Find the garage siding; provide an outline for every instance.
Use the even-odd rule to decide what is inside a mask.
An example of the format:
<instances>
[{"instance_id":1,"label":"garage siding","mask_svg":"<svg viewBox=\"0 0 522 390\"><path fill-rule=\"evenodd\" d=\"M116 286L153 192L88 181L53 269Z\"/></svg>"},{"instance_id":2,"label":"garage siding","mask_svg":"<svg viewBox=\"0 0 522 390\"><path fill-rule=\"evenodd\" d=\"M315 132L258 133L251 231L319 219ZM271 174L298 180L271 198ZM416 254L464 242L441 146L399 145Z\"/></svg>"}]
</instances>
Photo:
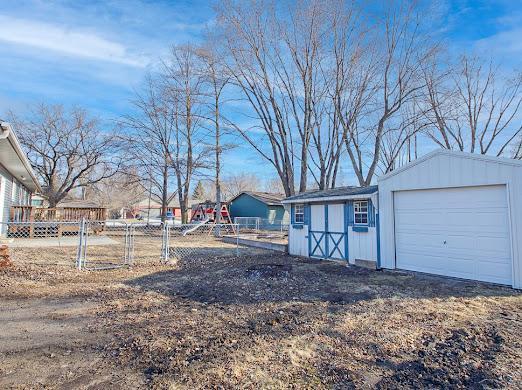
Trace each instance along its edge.
<instances>
[{"instance_id":1,"label":"garage siding","mask_svg":"<svg viewBox=\"0 0 522 390\"><path fill-rule=\"evenodd\" d=\"M509 223L511 239L511 256L513 263L513 287L522 288L522 227L522 170L520 162L464 153L445 151L438 151L428 155L405 167L385 176L379 180L379 202L381 234L380 238L381 248L381 267L391 269L396 268L395 243L394 192L410 190L465 187L491 185L506 185L509 214Z\"/></svg>"}]
</instances>

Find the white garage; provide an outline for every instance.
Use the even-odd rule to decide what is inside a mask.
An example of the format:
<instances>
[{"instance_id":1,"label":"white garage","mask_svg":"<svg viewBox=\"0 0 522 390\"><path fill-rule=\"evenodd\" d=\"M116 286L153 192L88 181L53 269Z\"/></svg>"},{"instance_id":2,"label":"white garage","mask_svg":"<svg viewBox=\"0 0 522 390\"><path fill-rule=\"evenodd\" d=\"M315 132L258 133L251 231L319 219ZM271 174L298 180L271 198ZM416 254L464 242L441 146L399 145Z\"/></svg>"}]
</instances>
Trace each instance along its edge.
<instances>
[{"instance_id":1,"label":"white garage","mask_svg":"<svg viewBox=\"0 0 522 390\"><path fill-rule=\"evenodd\" d=\"M436 151L379 179L380 229L380 266L384 268L408 270L509 285L518 288L522 288L522 163L512 160L447 151Z\"/></svg>"}]
</instances>

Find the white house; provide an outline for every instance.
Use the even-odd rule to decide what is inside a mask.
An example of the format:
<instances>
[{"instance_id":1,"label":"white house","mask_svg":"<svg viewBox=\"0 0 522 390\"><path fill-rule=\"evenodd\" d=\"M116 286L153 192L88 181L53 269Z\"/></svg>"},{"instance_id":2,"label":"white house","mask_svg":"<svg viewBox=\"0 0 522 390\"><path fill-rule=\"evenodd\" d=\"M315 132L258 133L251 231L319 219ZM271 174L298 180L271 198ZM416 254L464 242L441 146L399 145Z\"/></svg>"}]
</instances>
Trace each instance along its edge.
<instances>
[{"instance_id":1,"label":"white house","mask_svg":"<svg viewBox=\"0 0 522 390\"><path fill-rule=\"evenodd\" d=\"M320 200L321 192L316 192L315 200L305 193L285 200L292 205L292 225L289 235L289 250L291 254L322 258L336 258L330 249L337 248L335 235L328 231L344 232L345 252L337 253L338 257L353 263L358 259L375 261L378 267L390 269L401 269L508 285L522 289L522 162L506 159L451 151L439 150L425 156L380 178L377 187L368 187L374 191L368 198L368 232L358 233L362 225L351 221L356 217L356 208L365 215L364 203L351 209L350 202L360 201L364 195L340 189L338 193ZM330 244L328 250L318 254L316 247L318 233L321 229L326 234L319 246ZM375 214L375 228L372 232L371 213ZM345 210L344 217L339 217L341 208ZM335 222L330 222L333 212ZM359 217L359 222L364 222L364 217ZM304 216L299 215L304 208Z\"/></svg>"},{"instance_id":2,"label":"white house","mask_svg":"<svg viewBox=\"0 0 522 390\"><path fill-rule=\"evenodd\" d=\"M20 144L12 128L8 123L0 121L0 234L5 230L5 223L8 222L11 206L18 205L31 205L31 194L37 191L41 191L34 173L26 155L21 148Z\"/></svg>"}]
</instances>

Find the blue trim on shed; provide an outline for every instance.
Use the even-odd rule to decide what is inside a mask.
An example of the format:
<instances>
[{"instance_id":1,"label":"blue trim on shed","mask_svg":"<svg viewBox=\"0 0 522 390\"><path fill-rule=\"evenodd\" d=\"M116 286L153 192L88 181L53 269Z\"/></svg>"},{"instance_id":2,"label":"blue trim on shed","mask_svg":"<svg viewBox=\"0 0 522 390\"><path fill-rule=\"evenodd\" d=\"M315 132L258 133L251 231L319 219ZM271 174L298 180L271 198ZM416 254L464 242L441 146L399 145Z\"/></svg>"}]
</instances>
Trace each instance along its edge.
<instances>
[{"instance_id":1,"label":"blue trim on shed","mask_svg":"<svg viewBox=\"0 0 522 390\"><path fill-rule=\"evenodd\" d=\"M360 233L365 233L369 231L369 227L367 226L356 225L352 227L352 231Z\"/></svg>"},{"instance_id":2,"label":"blue trim on shed","mask_svg":"<svg viewBox=\"0 0 522 390\"><path fill-rule=\"evenodd\" d=\"M377 268L381 268L381 261L380 242L380 226L379 215L380 214L376 213L376 228L377 256Z\"/></svg>"},{"instance_id":3,"label":"blue trim on shed","mask_svg":"<svg viewBox=\"0 0 522 390\"><path fill-rule=\"evenodd\" d=\"M348 224L349 226L353 226L354 224L354 214L353 201L351 200L352 201L348 201L347 206L348 204Z\"/></svg>"},{"instance_id":4,"label":"blue trim on shed","mask_svg":"<svg viewBox=\"0 0 522 390\"><path fill-rule=\"evenodd\" d=\"M344 224L345 244L345 249L344 247L345 253L345 259L348 263L349 261L349 249L348 228L348 220L349 222L348 211L349 213L348 203L344 203Z\"/></svg>"},{"instance_id":5,"label":"blue trim on shed","mask_svg":"<svg viewBox=\"0 0 522 390\"><path fill-rule=\"evenodd\" d=\"M328 204L325 204L324 207L324 212L325 222L324 226L325 236L325 257L328 258L330 257L329 246L329 237L328 230L329 232L328 225Z\"/></svg>"},{"instance_id":6,"label":"blue trim on shed","mask_svg":"<svg viewBox=\"0 0 522 390\"><path fill-rule=\"evenodd\" d=\"M372 199L368 199L368 226L371 227L375 227L375 209L371 200Z\"/></svg>"}]
</instances>

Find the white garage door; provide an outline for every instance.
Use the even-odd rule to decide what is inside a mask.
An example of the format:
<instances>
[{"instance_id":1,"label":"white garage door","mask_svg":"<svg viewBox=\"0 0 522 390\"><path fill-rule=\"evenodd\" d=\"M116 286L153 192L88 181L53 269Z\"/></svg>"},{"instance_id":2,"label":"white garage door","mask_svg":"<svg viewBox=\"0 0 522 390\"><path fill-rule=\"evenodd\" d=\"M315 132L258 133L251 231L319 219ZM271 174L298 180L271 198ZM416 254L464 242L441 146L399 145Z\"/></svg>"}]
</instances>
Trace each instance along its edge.
<instances>
[{"instance_id":1,"label":"white garage door","mask_svg":"<svg viewBox=\"0 0 522 390\"><path fill-rule=\"evenodd\" d=\"M510 285L512 284L512 273L508 211L505 186L482 186L476 187L396 192L394 196L397 268L409 270Z\"/></svg>"}]
</instances>

